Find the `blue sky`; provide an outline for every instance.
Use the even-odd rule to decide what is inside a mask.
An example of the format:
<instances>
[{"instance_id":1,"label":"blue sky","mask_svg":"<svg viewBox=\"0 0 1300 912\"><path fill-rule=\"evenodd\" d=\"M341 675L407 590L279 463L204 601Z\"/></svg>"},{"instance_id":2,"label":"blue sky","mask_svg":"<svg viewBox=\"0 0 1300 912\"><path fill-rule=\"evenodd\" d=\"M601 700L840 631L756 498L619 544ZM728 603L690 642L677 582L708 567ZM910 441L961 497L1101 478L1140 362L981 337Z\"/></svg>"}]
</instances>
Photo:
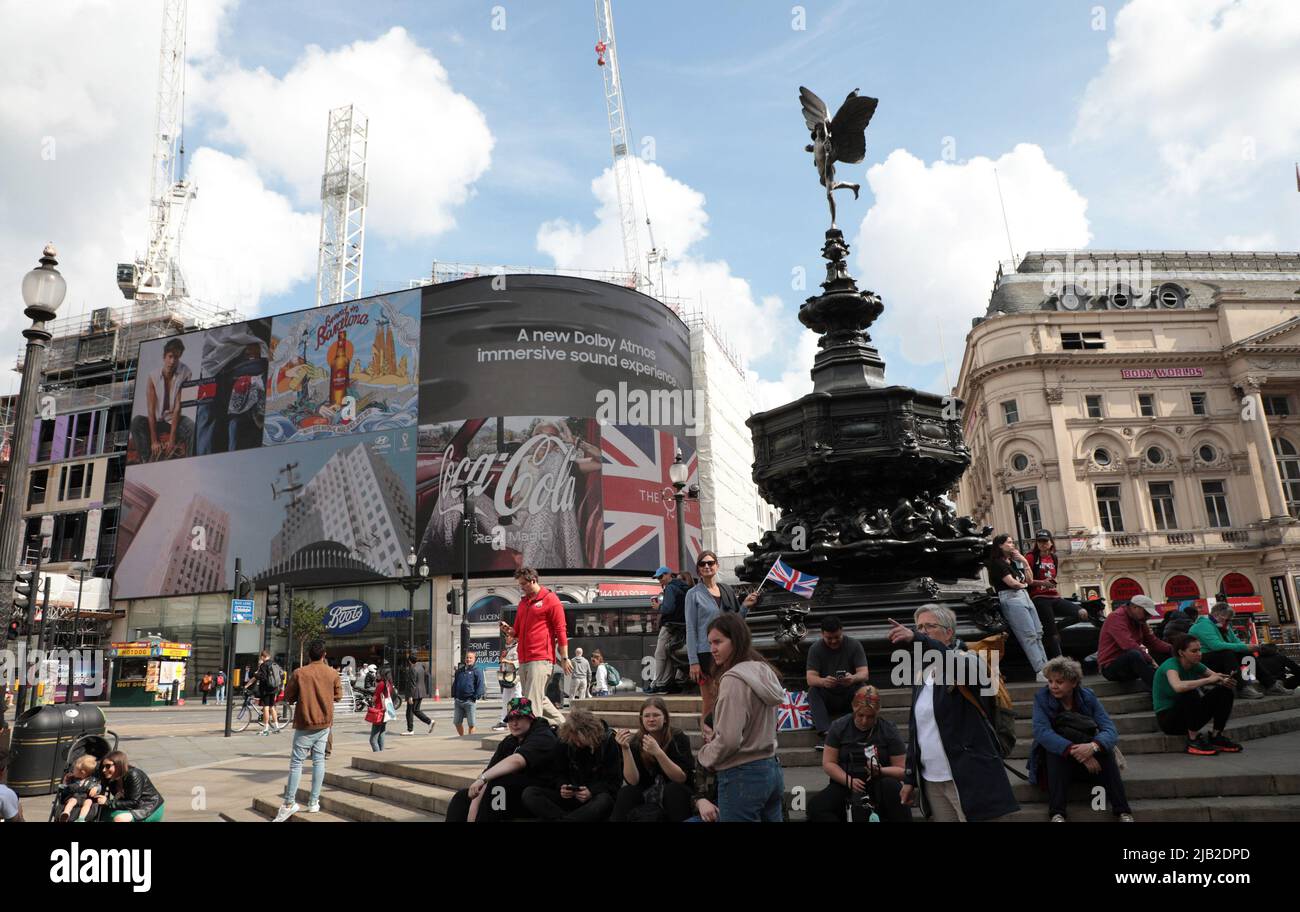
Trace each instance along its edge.
<instances>
[{"instance_id":1,"label":"blue sky","mask_svg":"<svg viewBox=\"0 0 1300 912\"><path fill-rule=\"evenodd\" d=\"M1293 161L1300 153L1299 7L1284 0L1133 0L1129 2L806 2L802 31L790 2L615 2L617 34L630 124L637 140L652 137L657 172L645 175L650 214L684 269L668 292L694 298L731 330L767 406L797 394L806 382L812 340L794 316L808 289L792 288L792 270L803 266L813 289L827 210L808 155L796 91L806 84L834 106L854 87L880 99L862 165L841 167L841 178L863 183L862 201L839 195L840 221L855 249L858 282L884 295L887 315L874 328L893 382L935 389L944 386L943 350L954 378L968 321L983 311L999 260L1010 257L991 172L997 166L1014 250L1086 245L1101 249L1296 249L1300 227ZM200 184L184 255L225 263L218 276L239 274L238 303L259 314L313 305L319 205L310 191L320 172L328 107L374 97L365 290L428 275L431 260L550 265L559 249L589 265L621 266L618 252L599 231L592 182L610 167L592 2L268 3L191 0L191 88L185 141ZM151 2L108 16L94 3L69 3L81 13L29 28L75 36L55 84L32 77L17 40L0 38L0 87L12 101L0 108L0 156L32 171L23 191L0 201L8 256L1 264L14 286L47 237L64 238L74 299L87 308L118 302L107 268L141 235L159 15ZM60 170L30 164L32 142L42 135L64 137ZM78 117L32 114L42 94ZM362 67L364 86L349 99L348 66ZM250 240L244 252L220 249L233 231ZM8 19L21 27L16 0L0 0ZM87 125L105 107L114 121L98 130ZM376 166L381 140L391 161Z\"/></svg>"}]
</instances>

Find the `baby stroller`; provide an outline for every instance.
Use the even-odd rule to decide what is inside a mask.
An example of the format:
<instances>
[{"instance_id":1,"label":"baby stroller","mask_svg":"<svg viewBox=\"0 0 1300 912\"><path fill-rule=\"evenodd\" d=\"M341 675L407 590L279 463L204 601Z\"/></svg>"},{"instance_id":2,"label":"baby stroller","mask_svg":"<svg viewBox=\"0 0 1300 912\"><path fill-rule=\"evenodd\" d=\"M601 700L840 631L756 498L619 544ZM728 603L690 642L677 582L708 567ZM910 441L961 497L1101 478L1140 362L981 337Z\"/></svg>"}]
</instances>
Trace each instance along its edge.
<instances>
[{"instance_id":1,"label":"baby stroller","mask_svg":"<svg viewBox=\"0 0 1300 912\"><path fill-rule=\"evenodd\" d=\"M71 772L76 761L86 754L92 756L98 761L117 749L118 739L114 732L106 731L103 735L89 734L81 736L72 741L63 756L65 760L63 770L59 777L60 782ZM48 822L54 822L58 817L60 806L57 787L54 793ZM112 737L111 746L108 738ZM56 763L58 758L56 753Z\"/></svg>"}]
</instances>

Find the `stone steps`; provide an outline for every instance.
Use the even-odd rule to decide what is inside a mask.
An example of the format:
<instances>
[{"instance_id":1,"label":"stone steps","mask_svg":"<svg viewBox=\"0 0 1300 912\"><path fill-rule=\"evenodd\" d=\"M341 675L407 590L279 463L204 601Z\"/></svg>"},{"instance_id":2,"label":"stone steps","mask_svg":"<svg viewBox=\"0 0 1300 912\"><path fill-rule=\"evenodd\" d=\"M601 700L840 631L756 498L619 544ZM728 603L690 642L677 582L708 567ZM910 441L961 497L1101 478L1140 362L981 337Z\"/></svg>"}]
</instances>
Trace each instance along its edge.
<instances>
[{"instance_id":1,"label":"stone steps","mask_svg":"<svg viewBox=\"0 0 1300 912\"><path fill-rule=\"evenodd\" d=\"M1130 800L1130 807L1138 822L1216 823L1267 822L1293 823L1300 818L1300 795L1273 796L1254 795L1144 800ZM1067 804L1066 816L1070 822L1112 822L1116 819L1107 811L1094 811L1086 801ZM1046 804L1022 806L1021 810L1002 819L998 822L1026 822L1041 823L1048 820Z\"/></svg>"},{"instance_id":2,"label":"stone steps","mask_svg":"<svg viewBox=\"0 0 1300 912\"><path fill-rule=\"evenodd\" d=\"M1239 773L1213 774L1216 764L1222 770L1222 760L1217 757L1197 758L1206 767L1207 775L1173 778L1156 770L1134 775L1131 769L1123 773L1124 790L1129 801L1241 796L1300 796L1300 774ZM1046 805L1047 793L1036 786L1013 778L1013 790L1018 801L1024 805ZM1083 783L1072 783L1069 794L1071 802L1087 802L1091 796L1091 788Z\"/></svg>"},{"instance_id":3,"label":"stone steps","mask_svg":"<svg viewBox=\"0 0 1300 912\"><path fill-rule=\"evenodd\" d=\"M307 814L305 798L307 793L301 793L299 802L302 807L300 811L286 821L290 823L332 823L351 822L355 819L326 810L322 799L322 810L315 814ZM278 794L274 796L253 798L253 810L267 821L273 820L281 804L281 798Z\"/></svg>"}]
</instances>

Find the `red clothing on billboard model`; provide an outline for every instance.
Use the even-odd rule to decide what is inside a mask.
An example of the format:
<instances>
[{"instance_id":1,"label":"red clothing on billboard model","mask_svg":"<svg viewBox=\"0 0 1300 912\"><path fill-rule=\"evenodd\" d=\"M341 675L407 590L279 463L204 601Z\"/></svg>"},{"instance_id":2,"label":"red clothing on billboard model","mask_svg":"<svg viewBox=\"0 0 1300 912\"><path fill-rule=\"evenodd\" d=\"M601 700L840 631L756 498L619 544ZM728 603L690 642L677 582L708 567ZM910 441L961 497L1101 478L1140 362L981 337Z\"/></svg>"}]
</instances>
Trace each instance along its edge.
<instances>
[{"instance_id":1,"label":"red clothing on billboard model","mask_svg":"<svg viewBox=\"0 0 1300 912\"><path fill-rule=\"evenodd\" d=\"M566 625L563 606L554 592L543 586L535 597L524 596L519 603L513 628L518 641L518 657L520 664L535 661L555 661L555 643L563 649L567 646Z\"/></svg>"}]
</instances>

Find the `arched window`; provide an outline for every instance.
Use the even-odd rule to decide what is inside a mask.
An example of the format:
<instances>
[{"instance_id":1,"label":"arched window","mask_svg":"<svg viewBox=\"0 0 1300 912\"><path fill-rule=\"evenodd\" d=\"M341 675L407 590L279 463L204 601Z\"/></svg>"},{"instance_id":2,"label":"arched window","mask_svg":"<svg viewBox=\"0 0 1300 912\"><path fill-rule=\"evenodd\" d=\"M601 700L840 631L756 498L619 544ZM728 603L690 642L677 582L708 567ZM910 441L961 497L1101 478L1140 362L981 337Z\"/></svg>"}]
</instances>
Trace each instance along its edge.
<instances>
[{"instance_id":1,"label":"arched window","mask_svg":"<svg viewBox=\"0 0 1300 912\"><path fill-rule=\"evenodd\" d=\"M1294 444L1281 436L1273 439L1273 449L1282 483L1288 510L1291 516L1300 518L1300 456Z\"/></svg>"}]
</instances>

